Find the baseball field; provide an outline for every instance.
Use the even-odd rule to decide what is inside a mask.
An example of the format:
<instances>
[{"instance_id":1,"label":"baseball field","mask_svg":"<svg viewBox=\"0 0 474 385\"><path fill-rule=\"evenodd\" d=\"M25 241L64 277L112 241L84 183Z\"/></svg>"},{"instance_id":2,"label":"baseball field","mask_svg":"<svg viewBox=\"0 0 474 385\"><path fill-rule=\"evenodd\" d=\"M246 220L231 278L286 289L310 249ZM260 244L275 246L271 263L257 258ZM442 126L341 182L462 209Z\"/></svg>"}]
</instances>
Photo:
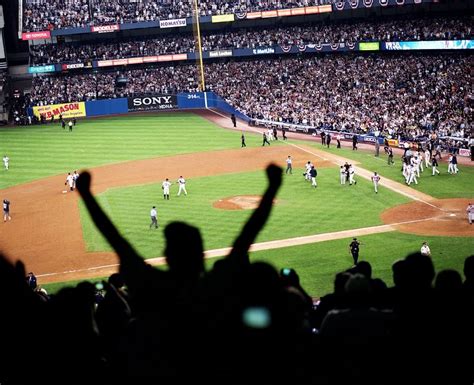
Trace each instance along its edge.
<instances>
[{"instance_id":1,"label":"baseball field","mask_svg":"<svg viewBox=\"0 0 474 385\"><path fill-rule=\"evenodd\" d=\"M459 175L448 175L445 162L440 165L441 176L433 177L425 170L417 186L405 186L401 177L399 156L395 157L396 164L388 167L385 157L373 157L373 151L325 148L317 142L291 138L287 141L273 141L271 146L262 147L261 133L246 132L247 148L240 148L240 131L223 128L214 122L192 113L153 114L78 121L72 132L62 129L59 124L40 126L1 128L0 133L0 153L10 156L10 169L0 171L0 198L10 200L12 221L0 224L0 248L10 259L21 259L49 292L83 279L95 280L106 276L117 269L117 258L107 243L96 230L77 193L66 192L65 180L68 172L90 169L94 194L121 232L151 264L162 264L164 244L163 228L172 221L185 221L200 228L210 268L215 259L225 255L266 187L265 168L271 161L285 167L288 154L293 157L293 174L284 176L270 219L252 249L251 259L270 261L276 268L293 267L299 273L303 285L312 296L321 296L331 290L334 274L353 265L348 245L353 236L361 240L361 259L371 262L376 276L391 284L391 266L394 261L420 249L422 242L428 241L437 270L452 268L462 272L463 260L474 251L474 228L468 224L465 209L470 198L474 200L474 166L461 165ZM357 185L340 185L338 168L346 159L356 165ZM318 187L314 188L303 178L304 164L312 160L318 171ZM378 171L382 178L378 195L368 179L373 171ZM170 201L163 199L161 184L166 177L172 182ZM151 206L157 207L159 229L149 229ZM187 196L177 196L179 175L186 177Z\"/></svg>"}]
</instances>

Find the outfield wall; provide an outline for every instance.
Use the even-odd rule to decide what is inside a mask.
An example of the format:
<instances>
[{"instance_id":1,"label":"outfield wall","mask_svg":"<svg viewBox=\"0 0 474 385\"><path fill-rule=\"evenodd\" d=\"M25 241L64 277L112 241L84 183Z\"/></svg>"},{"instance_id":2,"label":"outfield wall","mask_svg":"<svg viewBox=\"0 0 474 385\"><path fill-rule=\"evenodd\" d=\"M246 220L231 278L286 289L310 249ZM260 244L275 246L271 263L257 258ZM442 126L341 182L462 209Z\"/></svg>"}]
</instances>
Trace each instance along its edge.
<instances>
[{"instance_id":1,"label":"outfield wall","mask_svg":"<svg viewBox=\"0 0 474 385\"><path fill-rule=\"evenodd\" d=\"M123 98L98 100L75 103L66 103L43 106L34 106L27 111L30 116L35 115L38 117L43 114L48 122L53 114L55 120L57 120L60 114L66 119L74 117L90 117L126 114L134 112L146 112L155 111L201 109L210 108L215 109L229 115L234 114L240 119L247 122L251 119L235 109L213 92L196 92L194 93L180 93L176 95L164 94L145 94L138 96ZM76 106L79 113L71 115L72 106Z\"/></svg>"}]
</instances>

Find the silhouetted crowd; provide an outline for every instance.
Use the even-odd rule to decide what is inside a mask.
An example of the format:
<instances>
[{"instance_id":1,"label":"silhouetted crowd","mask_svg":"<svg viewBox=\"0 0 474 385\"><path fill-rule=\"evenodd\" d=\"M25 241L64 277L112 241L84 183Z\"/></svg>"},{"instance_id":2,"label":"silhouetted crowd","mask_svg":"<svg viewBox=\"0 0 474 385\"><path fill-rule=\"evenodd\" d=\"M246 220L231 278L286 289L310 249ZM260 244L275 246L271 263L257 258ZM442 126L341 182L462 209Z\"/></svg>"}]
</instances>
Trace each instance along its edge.
<instances>
[{"instance_id":1,"label":"silhouetted crowd","mask_svg":"<svg viewBox=\"0 0 474 385\"><path fill-rule=\"evenodd\" d=\"M473 101L470 89L470 70L473 65L473 57L455 54L433 54L427 55L406 54L397 56L389 55L358 56L354 55L335 55L212 63L205 66L206 87L222 97L231 105L249 117L293 124L304 124L326 130L347 131L362 133L377 131L387 136L403 140L413 140L435 131L440 135L469 137L472 131ZM196 79L196 66L176 65L153 68L78 75L38 76L34 78L31 96L33 103L39 104L123 97L142 94L161 93L194 92L198 90ZM115 78L120 75L129 79L126 87L115 87Z\"/></svg>"},{"instance_id":2,"label":"silhouetted crowd","mask_svg":"<svg viewBox=\"0 0 474 385\"><path fill-rule=\"evenodd\" d=\"M101 25L150 21L162 19L171 19L192 17L194 2L189 0L185 1L171 0L145 0L141 1L117 0L25 0L23 11L23 30L28 31L39 31L51 29L82 27L89 25ZM199 11L201 16L206 16L268 10L301 7L327 4L328 0L280 0L276 1L260 0L247 0L243 2L236 0L223 1L219 0L199 1Z\"/></svg>"},{"instance_id":3,"label":"silhouetted crowd","mask_svg":"<svg viewBox=\"0 0 474 385\"><path fill-rule=\"evenodd\" d=\"M457 18L430 19L374 20L369 22L333 23L329 25L317 24L298 26L234 30L214 32L204 32L202 36L202 49L208 51L221 49L254 48L264 46L276 46L303 45L323 43L369 41L374 40L381 41L470 39L472 35L472 23L470 18ZM195 37L191 34L172 34L150 39L128 40L110 43L103 42L95 44L61 44L35 45L30 47L31 60L33 64L41 64L67 62L82 62L95 59L100 60L159 55L161 54L195 52Z\"/></svg>"},{"instance_id":4,"label":"silhouetted crowd","mask_svg":"<svg viewBox=\"0 0 474 385\"><path fill-rule=\"evenodd\" d=\"M5 384L30 384L32 375L37 383L60 384L157 384L168 383L245 384L388 384L411 383L454 384L471 384L474 378L469 347L473 344L474 272L474 256L467 258L464 265L465 281L456 270L443 270L436 273L430 256L414 253L392 264L393 287L372 275L371 265L364 260L335 275L334 290L315 303L300 284L298 273L289 267L278 271L270 264L250 261L247 252L270 216L273 201L281 184L283 170L271 164L267 169L268 186L258 207L252 214L236 239L229 254L206 271L204 267L203 244L198 228L179 222L170 223L164 230L166 240L165 253L168 269L154 268L148 265L114 226L90 192L90 175L85 171L79 178L77 187L94 222L120 258L120 272L98 286L85 282L50 295L38 288L36 278L30 273L26 281L24 266L19 262L14 265L5 259L0 259L0 287L4 293L0 329L2 339L0 381Z\"/></svg>"}]
</instances>

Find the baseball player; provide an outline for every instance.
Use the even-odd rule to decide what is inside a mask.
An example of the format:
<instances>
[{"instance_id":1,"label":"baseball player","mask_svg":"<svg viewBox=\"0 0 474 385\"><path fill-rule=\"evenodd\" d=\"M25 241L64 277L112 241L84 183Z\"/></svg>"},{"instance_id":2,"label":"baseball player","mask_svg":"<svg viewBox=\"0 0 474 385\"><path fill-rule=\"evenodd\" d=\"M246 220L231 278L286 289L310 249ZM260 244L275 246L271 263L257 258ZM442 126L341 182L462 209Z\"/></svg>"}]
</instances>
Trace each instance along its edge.
<instances>
[{"instance_id":1,"label":"baseball player","mask_svg":"<svg viewBox=\"0 0 474 385\"><path fill-rule=\"evenodd\" d=\"M292 174L292 160L290 155L289 154L286 160L287 165L285 173L288 174Z\"/></svg>"},{"instance_id":2,"label":"baseball player","mask_svg":"<svg viewBox=\"0 0 474 385\"><path fill-rule=\"evenodd\" d=\"M166 180L162 182L162 187L164 199L169 200L169 196L171 183L167 177Z\"/></svg>"},{"instance_id":3,"label":"baseball player","mask_svg":"<svg viewBox=\"0 0 474 385\"><path fill-rule=\"evenodd\" d=\"M345 166L340 166L340 184L343 185L345 184L346 178L346 171L344 167Z\"/></svg>"},{"instance_id":4,"label":"baseball player","mask_svg":"<svg viewBox=\"0 0 474 385\"><path fill-rule=\"evenodd\" d=\"M357 181L354 180L355 174L355 169L353 165L351 163L349 166L349 185L356 184L357 184Z\"/></svg>"},{"instance_id":5,"label":"baseball player","mask_svg":"<svg viewBox=\"0 0 474 385\"><path fill-rule=\"evenodd\" d=\"M79 173L75 170L73 174L73 187L76 188L76 184L79 177Z\"/></svg>"},{"instance_id":6,"label":"baseball player","mask_svg":"<svg viewBox=\"0 0 474 385\"><path fill-rule=\"evenodd\" d=\"M452 154L449 154L448 167L448 172L449 174L453 174L454 173L453 156Z\"/></svg>"},{"instance_id":7,"label":"baseball player","mask_svg":"<svg viewBox=\"0 0 474 385\"><path fill-rule=\"evenodd\" d=\"M403 169L402 173L403 177L404 175L405 181L407 184L410 176L410 166L405 162L403 162L402 169Z\"/></svg>"},{"instance_id":8,"label":"baseball player","mask_svg":"<svg viewBox=\"0 0 474 385\"><path fill-rule=\"evenodd\" d=\"M263 132L262 135L263 140L262 145L262 146L266 146L264 145L266 144L270 145L270 143L267 138L267 136L265 132Z\"/></svg>"},{"instance_id":9,"label":"baseball player","mask_svg":"<svg viewBox=\"0 0 474 385\"><path fill-rule=\"evenodd\" d=\"M72 131L73 126L73 122L71 121L68 122L69 131Z\"/></svg>"},{"instance_id":10,"label":"baseball player","mask_svg":"<svg viewBox=\"0 0 474 385\"><path fill-rule=\"evenodd\" d=\"M416 172L416 167L414 166L408 166L409 168L409 174L410 172L408 183L406 184L410 185L413 181L416 185L418 184Z\"/></svg>"},{"instance_id":11,"label":"baseball player","mask_svg":"<svg viewBox=\"0 0 474 385\"><path fill-rule=\"evenodd\" d=\"M468 217L469 224L472 225L474 221L474 205L470 203L469 203L466 210Z\"/></svg>"},{"instance_id":12,"label":"baseball player","mask_svg":"<svg viewBox=\"0 0 474 385\"><path fill-rule=\"evenodd\" d=\"M10 211L10 201L6 199L4 199L3 202L3 214L4 222L5 222L8 220L6 219L11 220Z\"/></svg>"},{"instance_id":13,"label":"baseball player","mask_svg":"<svg viewBox=\"0 0 474 385\"><path fill-rule=\"evenodd\" d=\"M423 172L424 172L423 161L423 154L422 152L418 152L417 154L418 160L418 166L420 171Z\"/></svg>"},{"instance_id":14,"label":"baseball player","mask_svg":"<svg viewBox=\"0 0 474 385\"><path fill-rule=\"evenodd\" d=\"M436 168L438 167L438 163L435 157L433 156L431 161L432 169L432 176L436 175L434 174L437 173L435 174L440 174L439 170Z\"/></svg>"},{"instance_id":15,"label":"baseball player","mask_svg":"<svg viewBox=\"0 0 474 385\"><path fill-rule=\"evenodd\" d=\"M430 160L431 158L429 149L427 148L425 151L425 155L424 153L425 159L425 166L427 169L430 165Z\"/></svg>"},{"instance_id":16,"label":"baseball player","mask_svg":"<svg viewBox=\"0 0 474 385\"><path fill-rule=\"evenodd\" d=\"M3 160L5 170L8 170L9 168L9 157L6 155L4 155Z\"/></svg>"},{"instance_id":17,"label":"baseball player","mask_svg":"<svg viewBox=\"0 0 474 385\"><path fill-rule=\"evenodd\" d=\"M452 159L452 161L454 172L455 173L457 174L459 171L459 170L457 166L457 155L455 154L453 154Z\"/></svg>"},{"instance_id":18,"label":"baseball player","mask_svg":"<svg viewBox=\"0 0 474 385\"><path fill-rule=\"evenodd\" d=\"M312 187L316 188L317 186L316 178L317 174L317 171L314 166L311 166L310 175L312 184Z\"/></svg>"},{"instance_id":19,"label":"baseball player","mask_svg":"<svg viewBox=\"0 0 474 385\"><path fill-rule=\"evenodd\" d=\"M431 252L429 247L427 243L428 242L423 242L421 247L420 252L422 255L431 256Z\"/></svg>"},{"instance_id":20,"label":"baseball player","mask_svg":"<svg viewBox=\"0 0 474 385\"><path fill-rule=\"evenodd\" d=\"M304 177L305 175L305 180L310 181L311 179L311 174L310 176L311 169L313 165L309 160L305 166L306 171L305 172Z\"/></svg>"},{"instance_id":21,"label":"baseball player","mask_svg":"<svg viewBox=\"0 0 474 385\"><path fill-rule=\"evenodd\" d=\"M381 178L380 177L377 173L378 172L374 172L374 174L371 178L373 182L374 185L374 189L375 193L378 193L378 184Z\"/></svg>"},{"instance_id":22,"label":"baseball player","mask_svg":"<svg viewBox=\"0 0 474 385\"><path fill-rule=\"evenodd\" d=\"M181 192L184 192L185 196L187 196L187 192L185 186L186 182L182 175L181 175L177 181L177 182L179 186L179 190L177 196L180 196Z\"/></svg>"},{"instance_id":23,"label":"baseball player","mask_svg":"<svg viewBox=\"0 0 474 385\"><path fill-rule=\"evenodd\" d=\"M156 230L159 226L157 220L157 213L156 208L157 207L153 206L150 212L151 222L150 226L149 227L151 230L152 226L154 226Z\"/></svg>"},{"instance_id":24,"label":"baseball player","mask_svg":"<svg viewBox=\"0 0 474 385\"><path fill-rule=\"evenodd\" d=\"M72 176L69 172L66 178L65 185L69 185L69 188L71 192L74 191L74 179L73 174Z\"/></svg>"}]
</instances>

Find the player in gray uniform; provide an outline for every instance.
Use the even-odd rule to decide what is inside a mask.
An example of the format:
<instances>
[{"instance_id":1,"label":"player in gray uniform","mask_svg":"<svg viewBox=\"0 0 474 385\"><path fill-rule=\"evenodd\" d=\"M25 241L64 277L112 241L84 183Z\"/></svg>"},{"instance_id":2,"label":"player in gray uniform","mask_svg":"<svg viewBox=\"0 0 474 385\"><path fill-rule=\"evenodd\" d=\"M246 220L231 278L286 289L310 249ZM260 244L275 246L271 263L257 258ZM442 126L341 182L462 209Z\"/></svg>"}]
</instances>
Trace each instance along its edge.
<instances>
[{"instance_id":1,"label":"player in gray uniform","mask_svg":"<svg viewBox=\"0 0 474 385\"><path fill-rule=\"evenodd\" d=\"M156 208L157 207L153 206L150 212L151 222L150 226L148 227L151 229L153 225L156 229L159 227L157 220L157 213Z\"/></svg>"},{"instance_id":2,"label":"player in gray uniform","mask_svg":"<svg viewBox=\"0 0 474 385\"><path fill-rule=\"evenodd\" d=\"M472 225L474 221L474 205L470 203L469 203L466 210L468 217L469 224Z\"/></svg>"}]
</instances>

